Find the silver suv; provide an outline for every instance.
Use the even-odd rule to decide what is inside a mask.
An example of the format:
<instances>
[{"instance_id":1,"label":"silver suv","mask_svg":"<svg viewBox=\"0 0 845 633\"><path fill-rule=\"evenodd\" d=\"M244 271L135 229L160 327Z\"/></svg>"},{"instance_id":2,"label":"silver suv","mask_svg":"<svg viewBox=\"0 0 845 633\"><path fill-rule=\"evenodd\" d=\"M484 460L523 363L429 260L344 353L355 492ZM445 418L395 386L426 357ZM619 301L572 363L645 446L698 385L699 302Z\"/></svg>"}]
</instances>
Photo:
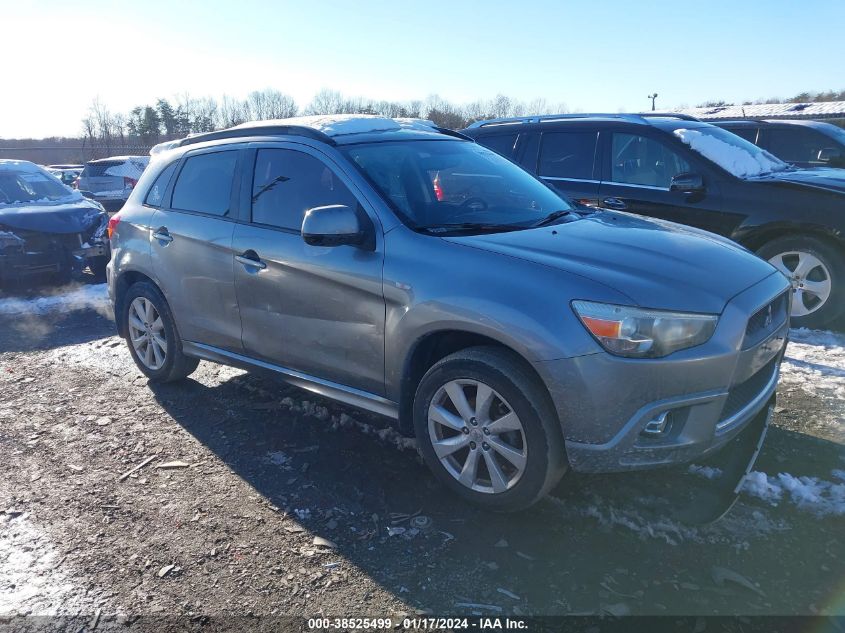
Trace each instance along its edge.
<instances>
[{"instance_id":1,"label":"silver suv","mask_svg":"<svg viewBox=\"0 0 845 633\"><path fill-rule=\"evenodd\" d=\"M129 196L149 162L150 156L118 156L89 161L85 166L75 184L76 188L86 193L91 198L103 205L107 212L116 212L121 208Z\"/></svg>"},{"instance_id":2,"label":"silver suv","mask_svg":"<svg viewBox=\"0 0 845 633\"><path fill-rule=\"evenodd\" d=\"M171 143L153 150L154 158L127 202L109 224L112 254L107 274L118 326L139 369L154 383L186 378L203 359L271 374L312 392L395 419L402 430L415 433L424 460L444 484L473 503L501 511L527 507L543 496L567 470L605 472L683 463L716 451L770 411L788 330L789 284L771 265L725 239L702 231L624 213L596 211L564 199L521 168L459 134L420 121L359 117L308 117L248 124Z\"/></svg>"}]
</instances>

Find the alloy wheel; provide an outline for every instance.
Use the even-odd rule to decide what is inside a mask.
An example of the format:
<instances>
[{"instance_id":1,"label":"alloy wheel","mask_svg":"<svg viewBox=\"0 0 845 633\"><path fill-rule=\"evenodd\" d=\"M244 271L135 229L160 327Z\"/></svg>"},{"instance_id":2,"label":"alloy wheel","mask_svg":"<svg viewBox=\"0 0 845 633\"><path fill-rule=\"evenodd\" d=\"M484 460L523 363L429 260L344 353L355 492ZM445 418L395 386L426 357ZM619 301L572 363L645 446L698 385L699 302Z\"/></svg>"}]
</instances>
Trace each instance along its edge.
<instances>
[{"instance_id":1,"label":"alloy wheel","mask_svg":"<svg viewBox=\"0 0 845 633\"><path fill-rule=\"evenodd\" d=\"M128 317L128 325L130 341L140 361L149 369L154 371L159 369L165 364L167 351L166 335L162 318L151 301L144 297L136 297L129 306Z\"/></svg>"},{"instance_id":2,"label":"alloy wheel","mask_svg":"<svg viewBox=\"0 0 845 633\"><path fill-rule=\"evenodd\" d=\"M793 294L791 316L795 317L806 316L820 309L829 299L831 292L831 279L829 270L819 258L807 252L799 251L789 251L772 256L768 261L789 278L792 286Z\"/></svg>"},{"instance_id":3,"label":"alloy wheel","mask_svg":"<svg viewBox=\"0 0 845 633\"><path fill-rule=\"evenodd\" d=\"M502 396L485 383L471 379L457 379L442 385L434 395L428 409L428 429L434 452L447 472L464 486L478 492L487 493L501 493L513 487L524 473L527 463L527 445L524 427L517 414Z\"/></svg>"}]
</instances>

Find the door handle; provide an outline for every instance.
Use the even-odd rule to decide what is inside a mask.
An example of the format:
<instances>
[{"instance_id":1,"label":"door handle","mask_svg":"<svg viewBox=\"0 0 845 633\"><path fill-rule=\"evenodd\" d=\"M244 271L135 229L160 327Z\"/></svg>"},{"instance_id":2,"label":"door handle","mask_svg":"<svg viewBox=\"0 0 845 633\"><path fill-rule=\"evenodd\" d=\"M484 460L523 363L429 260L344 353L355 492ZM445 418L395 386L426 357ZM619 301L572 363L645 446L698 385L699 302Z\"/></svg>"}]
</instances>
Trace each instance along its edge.
<instances>
[{"instance_id":1,"label":"door handle","mask_svg":"<svg viewBox=\"0 0 845 633\"><path fill-rule=\"evenodd\" d=\"M260 270L266 269L267 265L259 257L255 251L250 249L240 255L236 255L234 260L248 268L254 268Z\"/></svg>"},{"instance_id":2,"label":"door handle","mask_svg":"<svg viewBox=\"0 0 845 633\"><path fill-rule=\"evenodd\" d=\"M167 227L162 226L157 229L152 235L152 237L160 242L162 246L166 246L168 244L173 241L173 237L169 233Z\"/></svg>"},{"instance_id":3,"label":"door handle","mask_svg":"<svg viewBox=\"0 0 845 633\"><path fill-rule=\"evenodd\" d=\"M618 210L622 210L627 209L627 204L622 200L618 198L614 197L610 197L602 199L602 206L612 209Z\"/></svg>"}]
</instances>

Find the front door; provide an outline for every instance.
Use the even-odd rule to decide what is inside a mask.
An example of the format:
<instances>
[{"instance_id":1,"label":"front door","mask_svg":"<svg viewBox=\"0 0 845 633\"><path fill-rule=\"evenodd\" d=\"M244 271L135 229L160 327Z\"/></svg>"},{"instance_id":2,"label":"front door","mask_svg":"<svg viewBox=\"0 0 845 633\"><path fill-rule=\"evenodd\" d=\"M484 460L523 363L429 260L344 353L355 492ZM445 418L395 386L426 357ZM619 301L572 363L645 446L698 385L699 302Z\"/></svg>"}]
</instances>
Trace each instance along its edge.
<instances>
[{"instance_id":1,"label":"front door","mask_svg":"<svg viewBox=\"0 0 845 633\"><path fill-rule=\"evenodd\" d=\"M252 174L243 182L250 189L248 222L236 225L234 233L235 282L243 330L243 345L248 355L303 373L379 395L384 394L384 334L385 306L382 287L383 240L377 230L375 251L352 246L322 247L305 244L300 232L303 216L309 208L341 203L355 209L360 204L352 183L329 159L313 149L295 143L253 149L247 155ZM376 230L378 220L361 207L361 211Z\"/></svg>"},{"instance_id":2,"label":"front door","mask_svg":"<svg viewBox=\"0 0 845 633\"><path fill-rule=\"evenodd\" d=\"M721 200L716 183L705 178L705 191L692 193L670 190L671 178L676 175L697 170L677 152L656 138L634 133L614 131L606 141L608 150L605 154L603 177L599 190L599 203L602 208L610 210L619 210L712 230L714 222L718 222L721 210Z\"/></svg>"}]
</instances>

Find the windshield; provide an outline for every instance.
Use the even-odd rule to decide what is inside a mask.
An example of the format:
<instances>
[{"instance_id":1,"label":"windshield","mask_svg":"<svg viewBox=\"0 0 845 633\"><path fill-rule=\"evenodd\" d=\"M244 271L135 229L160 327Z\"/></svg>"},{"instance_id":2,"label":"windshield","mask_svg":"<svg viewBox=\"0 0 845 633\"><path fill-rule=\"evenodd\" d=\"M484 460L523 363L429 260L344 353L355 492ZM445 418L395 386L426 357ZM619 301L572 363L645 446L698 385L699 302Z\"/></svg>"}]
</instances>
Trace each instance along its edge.
<instances>
[{"instance_id":1,"label":"windshield","mask_svg":"<svg viewBox=\"0 0 845 633\"><path fill-rule=\"evenodd\" d=\"M75 192L59 182L56 178L41 169L0 169L0 204L14 204L38 202L52 202L75 196Z\"/></svg>"},{"instance_id":2,"label":"windshield","mask_svg":"<svg viewBox=\"0 0 845 633\"><path fill-rule=\"evenodd\" d=\"M715 163L733 175L741 178L757 176L788 169L790 166L763 149L724 129L713 126L703 126L688 129L684 128L674 130L675 136L705 158Z\"/></svg>"},{"instance_id":3,"label":"windshield","mask_svg":"<svg viewBox=\"0 0 845 633\"><path fill-rule=\"evenodd\" d=\"M532 176L501 156L474 143L464 141L420 140L416 141L386 142L352 145L341 149L390 203L406 224L415 229L442 231L459 226L464 229L482 225L485 230L525 228L536 224L556 212L573 210L573 206Z\"/></svg>"}]
</instances>

